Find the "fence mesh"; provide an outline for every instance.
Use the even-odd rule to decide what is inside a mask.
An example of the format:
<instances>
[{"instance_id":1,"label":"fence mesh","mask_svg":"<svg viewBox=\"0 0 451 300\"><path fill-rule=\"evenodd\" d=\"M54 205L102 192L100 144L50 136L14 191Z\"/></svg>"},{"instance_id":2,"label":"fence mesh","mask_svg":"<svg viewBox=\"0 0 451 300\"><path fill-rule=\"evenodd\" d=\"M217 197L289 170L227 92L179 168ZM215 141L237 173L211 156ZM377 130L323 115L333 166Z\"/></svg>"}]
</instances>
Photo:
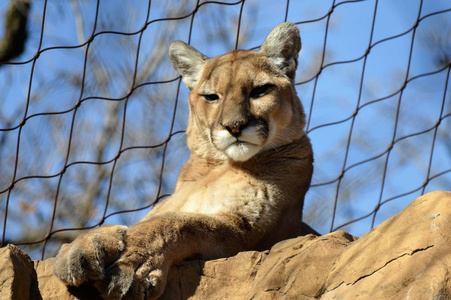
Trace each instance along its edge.
<instances>
[{"instance_id":1,"label":"fence mesh","mask_svg":"<svg viewBox=\"0 0 451 300\"><path fill-rule=\"evenodd\" d=\"M3 216L1 244L13 243L24 248L35 258L51 257L62 243L70 241L83 232L106 223L134 224L156 202L170 195L180 168L189 155L184 144L184 129L187 117L186 89L171 66L166 53L171 41L178 39L191 44L211 57L238 48L257 49L270 29L282 21L294 22L299 27L303 42L296 82L296 88L308 115L307 131L312 141L315 155L315 172L311 188L307 195L303 219L323 234L340 228L361 235L402 209L416 197L431 190L448 189L451 184L451 107L449 95L451 60L451 4L447 1L378 1L374 0L336 1L143 1L56 1L34 0L30 3L14 0L0 5L5 14L0 51L0 88L2 95L0 106L0 212Z\"/></svg>"}]
</instances>

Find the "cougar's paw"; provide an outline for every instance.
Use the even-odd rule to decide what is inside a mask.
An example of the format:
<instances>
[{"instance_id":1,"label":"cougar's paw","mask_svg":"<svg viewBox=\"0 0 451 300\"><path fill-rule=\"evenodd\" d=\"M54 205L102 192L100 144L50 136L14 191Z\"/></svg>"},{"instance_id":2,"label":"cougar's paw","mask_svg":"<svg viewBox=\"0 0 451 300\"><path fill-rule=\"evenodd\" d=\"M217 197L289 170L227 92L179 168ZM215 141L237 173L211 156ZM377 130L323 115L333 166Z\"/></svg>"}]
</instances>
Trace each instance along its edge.
<instances>
[{"instance_id":1,"label":"cougar's paw","mask_svg":"<svg viewBox=\"0 0 451 300\"><path fill-rule=\"evenodd\" d=\"M163 293L166 282L167 274L162 269L153 267L152 258L149 259L139 266L132 264L126 259L121 258L121 259L111 266L107 271L110 282L107 291L108 298L115 299L143 299L147 300L156 299Z\"/></svg>"},{"instance_id":2,"label":"cougar's paw","mask_svg":"<svg viewBox=\"0 0 451 300\"><path fill-rule=\"evenodd\" d=\"M107 225L95 229L79 237L70 244L64 244L61 248L55 259L54 266L54 275L67 284L75 287L87 282L102 280L105 275L105 268L114 263L120 256L124 249L124 238L127 228L126 226L114 225Z\"/></svg>"}]
</instances>

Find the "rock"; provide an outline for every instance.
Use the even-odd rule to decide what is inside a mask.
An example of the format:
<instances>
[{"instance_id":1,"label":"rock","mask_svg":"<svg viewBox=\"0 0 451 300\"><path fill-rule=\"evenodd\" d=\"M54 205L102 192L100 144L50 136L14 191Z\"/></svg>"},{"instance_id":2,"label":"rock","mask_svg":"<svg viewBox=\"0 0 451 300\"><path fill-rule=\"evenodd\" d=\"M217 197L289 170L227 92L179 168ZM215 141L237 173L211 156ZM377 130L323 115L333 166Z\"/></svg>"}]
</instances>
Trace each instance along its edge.
<instances>
[{"instance_id":1,"label":"rock","mask_svg":"<svg viewBox=\"0 0 451 300\"><path fill-rule=\"evenodd\" d=\"M451 299L451 192L432 192L418 198L400 213L381 224L352 244L340 257L325 284L326 290L320 299L339 299L343 297L354 299L372 296L375 299Z\"/></svg>"},{"instance_id":2,"label":"rock","mask_svg":"<svg viewBox=\"0 0 451 300\"><path fill-rule=\"evenodd\" d=\"M445 299L451 299L451 192L433 192L420 197L413 202L402 212L386 221L359 239L340 231L321 236L308 235L280 242L267 251L260 252L252 251L242 252L232 257L209 261L194 260L185 262L171 270L165 292L161 299L264 299ZM26 254L13 245L0 249L0 299L66 299L96 299L96 292L89 288L68 289L52 275L53 259L31 262Z\"/></svg>"},{"instance_id":3,"label":"rock","mask_svg":"<svg viewBox=\"0 0 451 300\"><path fill-rule=\"evenodd\" d=\"M34 267L38 276L38 284L39 292L43 299L55 300L64 299L80 299L69 292L67 287L57 278L53 274L53 264L54 258L50 258L43 261L34 261Z\"/></svg>"},{"instance_id":4,"label":"rock","mask_svg":"<svg viewBox=\"0 0 451 300\"><path fill-rule=\"evenodd\" d=\"M249 251L240 253L233 257L206 262L202 265L194 261L179 266L169 279L167 288L161 299L186 299L187 293L195 299L295 299L300 295L305 295L312 299L320 294L323 285L336 260L354 238L343 231L339 231L320 237L310 235L284 241L275 245L270 251L262 252ZM184 286L189 286L197 289L187 290ZM194 285L193 278L197 279Z\"/></svg>"},{"instance_id":5,"label":"rock","mask_svg":"<svg viewBox=\"0 0 451 300\"><path fill-rule=\"evenodd\" d=\"M0 299L30 299L30 294L32 282L35 282L36 275L34 271L32 263L29 256L24 252L15 246L11 245L8 245L0 250Z\"/></svg>"}]
</instances>

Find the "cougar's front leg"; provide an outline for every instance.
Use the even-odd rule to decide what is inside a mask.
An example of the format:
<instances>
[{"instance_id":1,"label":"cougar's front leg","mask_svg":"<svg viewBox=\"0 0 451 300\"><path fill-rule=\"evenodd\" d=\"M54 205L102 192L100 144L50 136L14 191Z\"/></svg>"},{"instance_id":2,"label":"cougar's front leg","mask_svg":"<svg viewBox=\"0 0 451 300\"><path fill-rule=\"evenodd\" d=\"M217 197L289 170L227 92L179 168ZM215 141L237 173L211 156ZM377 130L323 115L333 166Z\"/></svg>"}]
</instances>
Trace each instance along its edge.
<instances>
[{"instance_id":1,"label":"cougar's front leg","mask_svg":"<svg viewBox=\"0 0 451 300\"><path fill-rule=\"evenodd\" d=\"M110 265L119 258L125 247L123 241L127 227L119 225L105 225L80 236L70 244L64 244L61 248L55 259L54 266L54 275L67 284L73 286L78 286L84 283L93 283L99 281L103 281L105 276L105 268Z\"/></svg>"},{"instance_id":2,"label":"cougar's front leg","mask_svg":"<svg viewBox=\"0 0 451 300\"><path fill-rule=\"evenodd\" d=\"M107 270L110 282L107 292L108 297L118 299L157 299L163 292L166 284L167 274L171 266L189 257L196 255L208 259L233 255L246 248L244 240L247 230L239 224L239 221L225 216L221 217L212 217L200 214L170 213L136 224L128 229L125 239L126 249L118 261Z\"/></svg>"}]
</instances>

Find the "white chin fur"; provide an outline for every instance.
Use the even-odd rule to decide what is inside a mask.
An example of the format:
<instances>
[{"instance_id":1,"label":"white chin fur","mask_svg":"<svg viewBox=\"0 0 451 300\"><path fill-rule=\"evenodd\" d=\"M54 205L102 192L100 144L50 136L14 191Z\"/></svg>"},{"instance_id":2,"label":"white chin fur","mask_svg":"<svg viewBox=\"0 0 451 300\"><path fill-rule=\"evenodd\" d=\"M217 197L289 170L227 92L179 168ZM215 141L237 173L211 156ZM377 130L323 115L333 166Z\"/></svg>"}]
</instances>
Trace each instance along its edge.
<instances>
[{"instance_id":1,"label":"white chin fur","mask_svg":"<svg viewBox=\"0 0 451 300\"><path fill-rule=\"evenodd\" d=\"M229 158L235 161L239 161L243 162L248 160L259 152L262 148L264 143L264 139L257 131L255 127L249 126L244 129L238 139L232 136L227 130L223 129L218 130L214 131L212 141L214 141L215 147Z\"/></svg>"},{"instance_id":2,"label":"white chin fur","mask_svg":"<svg viewBox=\"0 0 451 300\"><path fill-rule=\"evenodd\" d=\"M261 148L259 146L247 143L241 143L235 144L230 145L225 151L225 154L231 159L235 161L246 161L259 152Z\"/></svg>"}]
</instances>

